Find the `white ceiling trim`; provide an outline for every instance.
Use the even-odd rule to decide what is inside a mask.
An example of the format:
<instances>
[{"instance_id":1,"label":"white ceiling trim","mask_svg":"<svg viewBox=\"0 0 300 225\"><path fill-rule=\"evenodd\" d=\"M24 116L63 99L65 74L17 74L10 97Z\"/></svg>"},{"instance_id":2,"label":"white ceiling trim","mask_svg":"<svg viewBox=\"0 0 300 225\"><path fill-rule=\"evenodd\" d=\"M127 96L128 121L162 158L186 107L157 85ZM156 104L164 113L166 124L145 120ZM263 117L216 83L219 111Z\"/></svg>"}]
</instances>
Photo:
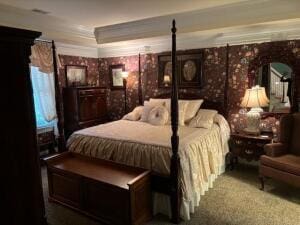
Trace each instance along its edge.
<instances>
[{"instance_id":1,"label":"white ceiling trim","mask_svg":"<svg viewBox=\"0 0 300 225\"><path fill-rule=\"evenodd\" d=\"M179 33L185 33L215 29L227 27L247 25L290 19L294 19L299 17L300 4L300 0L291 0L287 1L277 0L253 0L251 1L235 3L222 6L180 13L164 16L156 17L130 22L95 28L95 36L98 44L140 39L145 38L161 36L169 34L172 19L176 19Z\"/></svg>"},{"instance_id":2,"label":"white ceiling trim","mask_svg":"<svg viewBox=\"0 0 300 225\"><path fill-rule=\"evenodd\" d=\"M205 31L186 33L177 35L177 50L193 49L214 47L225 46L226 44L233 45L267 42L273 41L290 40L300 39L300 19L289 20L278 22L255 24L257 25L242 26L232 27L224 29L217 29ZM150 51L145 49L145 46L149 47L152 53L157 53L171 50L171 33L168 35L159 37L135 40L100 45L98 49L98 55L100 58L109 57L124 56L135 55L139 53L146 53Z\"/></svg>"},{"instance_id":3,"label":"white ceiling trim","mask_svg":"<svg viewBox=\"0 0 300 225\"><path fill-rule=\"evenodd\" d=\"M42 32L43 34L42 38L47 39L52 39L56 41L65 42L72 44L78 44L92 46L96 46L95 37L93 33L93 28L83 26L70 23L52 16L35 13L29 10L25 10L18 8L6 5L0 4L0 25L13 27L25 29L36 30Z\"/></svg>"},{"instance_id":4,"label":"white ceiling trim","mask_svg":"<svg viewBox=\"0 0 300 225\"><path fill-rule=\"evenodd\" d=\"M98 54L97 47L90 47L75 45L68 44L57 42L54 44L56 45L57 53L60 55L65 55L76 56L94 58L98 58Z\"/></svg>"}]
</instances>

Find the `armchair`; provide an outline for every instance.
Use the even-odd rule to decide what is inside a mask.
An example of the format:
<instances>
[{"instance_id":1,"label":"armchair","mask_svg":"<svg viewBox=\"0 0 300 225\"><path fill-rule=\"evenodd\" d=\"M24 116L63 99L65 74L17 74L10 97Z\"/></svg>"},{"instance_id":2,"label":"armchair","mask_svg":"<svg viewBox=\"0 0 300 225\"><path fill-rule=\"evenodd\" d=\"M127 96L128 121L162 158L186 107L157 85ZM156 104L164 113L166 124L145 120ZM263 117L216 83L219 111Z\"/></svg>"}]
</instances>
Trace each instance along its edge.
<instances>
[{"instance_id":1,"label":"armchair","mask_svg":"<svg viewBox=\"0 0 300 225\"><path fill-rule=\"evenodd\" d=\"M300 113L295 113L283 116L280 121L280 127L279 142L275 143L267 144L264 148L266 155L262 155L260 158L259 175L261 183L261 190L264 190L264 182L266 177L268 177L282 181L298 187L300 187Z\"/></svg>"}]
</instances>

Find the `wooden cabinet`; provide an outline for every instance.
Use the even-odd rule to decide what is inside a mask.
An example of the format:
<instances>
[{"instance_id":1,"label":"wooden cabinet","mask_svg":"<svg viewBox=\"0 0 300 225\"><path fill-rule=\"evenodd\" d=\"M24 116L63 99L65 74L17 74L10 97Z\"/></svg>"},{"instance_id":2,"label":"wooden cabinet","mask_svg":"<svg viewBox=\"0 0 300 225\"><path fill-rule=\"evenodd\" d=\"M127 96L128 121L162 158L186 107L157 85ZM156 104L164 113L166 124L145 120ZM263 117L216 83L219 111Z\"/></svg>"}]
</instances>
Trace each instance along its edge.
<instances>
[{"instance_id":1,"label":"wooden cabinet","mask_svg":"<svg viewBox=\"0 0 300 225\"><path fill-rule=\"evenodd\" d=\"M73 87L63 88L63 97L64 115L65 131L66 137L69 137L74 131L99 124L107 121L107 114L106 93L106 89L99 87L83 87L79 88Z\"/></svg>"},{"instance_id":2,"label":"wooden cabinet","mask_svg":"<svg viewBox=\"0 0 300 225\"><path fill-rule=\"evenodd\" d=\"M232 133L230 137L230 160L231 168L235 167L234 166L234 162L236 161L237 163L237 157L239 157L247 160L248 161L255 160L259 160L260 156L265 153L264 152L264 145L272 142L273 136L272 134L264 134L256 136L252 135L248 135L243 133Z\"/></svg>"},{"instance_id":3,"label":"wooden cabinet","mask_svg":"<svg viewBox=\"0 0 300 225\"><path fill-rule=\"evenodd\" d=\"M127 166L110 161L92 158L68 152L46 159L48 175L49 195L49 200L59 203L74 209L84 214L92 217L106 224L129 225L141 225L148 221L152 216L152 204L150 179L150 172L144 169Z\"/></svg>"}]
</instances>

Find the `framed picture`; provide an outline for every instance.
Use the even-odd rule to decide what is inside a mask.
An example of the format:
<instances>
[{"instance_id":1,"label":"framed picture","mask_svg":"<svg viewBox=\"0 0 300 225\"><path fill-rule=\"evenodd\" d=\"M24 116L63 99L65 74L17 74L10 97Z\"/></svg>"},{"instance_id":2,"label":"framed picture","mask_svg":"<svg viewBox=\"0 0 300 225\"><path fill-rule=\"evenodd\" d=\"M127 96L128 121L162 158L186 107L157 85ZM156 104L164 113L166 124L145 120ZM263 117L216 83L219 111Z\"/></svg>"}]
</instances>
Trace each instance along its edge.
<instances>
[{"instance_id":1,"label":"framed picture","mask_svg":"<svg viewBox=\"0 0 300 225\"><path fill-rule=\"evenodd\" d=\"M66 82L66 86L69 87L74 86L72 87L83 86L87 86L87 66L79 65L66 65L65 68Z\"/></svg>"},{"instance_id":2,"label":"framed picture","mask_svg":"<svg viewBox=\"0 0 300 225\"><path fill-rule=\"evenodd\" d=\"M182 53L177 53L177 69L176 67L177 72L179 88L200 88L202 83L202 55L201 51L196 53L192 53L188 54ZM159 71L158 69L158 84L159 88L167 88L171 86L172 75L172 71L171 54L162 54L158 56Z\"/></svg>"},{"instance_id":3,"label":"framed picture","mask_svg":"<svg viewBox=\"0 0 300 225\"><path fill-rule=\"evenodd\" d=\"M123 64L118 64L116 65L110 65L109 67L109 71L111 83L111 89L122 89L124 88L123 81L122 72L125 71L125 65Z\"/></svg>"}]
</instances>

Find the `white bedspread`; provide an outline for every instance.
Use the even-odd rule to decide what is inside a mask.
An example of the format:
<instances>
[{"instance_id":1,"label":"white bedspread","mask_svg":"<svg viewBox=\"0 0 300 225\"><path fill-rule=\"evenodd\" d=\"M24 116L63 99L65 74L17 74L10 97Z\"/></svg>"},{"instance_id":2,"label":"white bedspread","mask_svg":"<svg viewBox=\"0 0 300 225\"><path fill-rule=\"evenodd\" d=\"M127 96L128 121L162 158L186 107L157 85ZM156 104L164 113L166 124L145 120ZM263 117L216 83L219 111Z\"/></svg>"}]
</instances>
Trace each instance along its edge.
<instances>
[{"instance_id":1,"label":"white bedspread","mask_svg":"<svg viewBox=\"0 0 300 225\"><path fill-rule=\"evenodd\" d=\"M162 174L170 174L170 159L172 154L170 137L172 133L170 126L156 126L143 122L120 120L117 121L93 127L77 131L68 139L68 149L78 153L100 158L112 160L130 165L147 168ZM194 207L199 205L200 197L210 187L212 187L212 183L217 176L222 172L224 165L224 159L225 155L228 151L229 126L224 118L219 115L218 124L216 122L211 129L193 128L186 126L179 127L179 154L181 162L181 179L180 177L182 196L182 200L181 215L183 219L190 219L190 213L194 212ZM154 207L159 211L158 207Z\"/></svg>"}]
</instances>

